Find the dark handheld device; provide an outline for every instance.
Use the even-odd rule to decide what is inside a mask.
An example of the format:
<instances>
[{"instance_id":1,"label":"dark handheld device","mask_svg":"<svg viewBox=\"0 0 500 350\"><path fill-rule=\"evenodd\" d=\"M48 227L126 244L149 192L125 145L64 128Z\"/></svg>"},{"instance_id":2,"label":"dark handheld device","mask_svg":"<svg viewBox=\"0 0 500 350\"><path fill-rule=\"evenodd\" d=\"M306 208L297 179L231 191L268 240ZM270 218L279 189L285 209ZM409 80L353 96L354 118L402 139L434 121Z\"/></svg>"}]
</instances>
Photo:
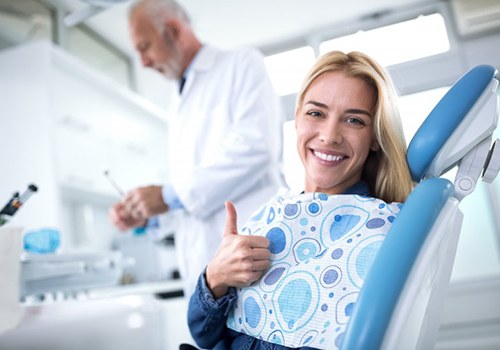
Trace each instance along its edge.
<instances>
[{"instance_id":1,"label":"dark handheld device","mask_svg":"<svg viewBox=\"0 0 500 350\"><path fill-rule=\"evenodd\" d=\"M0 212L0 226L6 224L16 213L19 209L29 198L32 194L38 190L37 186L33 184L30 184L23 194L19 195L19 192L15 192L7 203Z\"/></svg>"}]
</instances>

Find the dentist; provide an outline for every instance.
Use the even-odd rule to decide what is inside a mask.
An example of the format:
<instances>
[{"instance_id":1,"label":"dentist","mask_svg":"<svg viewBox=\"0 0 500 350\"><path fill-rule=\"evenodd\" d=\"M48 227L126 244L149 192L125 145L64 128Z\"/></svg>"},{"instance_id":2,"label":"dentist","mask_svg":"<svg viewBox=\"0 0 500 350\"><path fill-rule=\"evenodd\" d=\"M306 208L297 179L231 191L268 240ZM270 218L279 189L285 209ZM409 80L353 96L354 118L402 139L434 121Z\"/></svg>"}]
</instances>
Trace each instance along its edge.
<instances>
[{"instance_id":1,"label":"dentist","mask_svg":"<svg viewBox=\"0 0 500 350\"><path fill-rule=\"evenodd\" d=\"M170 180L163 184L137 188L126 194L125 198L110 209L109 216L114 225L123 230L157 222L160 230L173 217L165 213L176 212L175 244L181 276L185 282L185 295L191 295L199 275L214 254L221 241L220 232L224 229L225 217L224 201L231 200L238 206L239 217L242 224L256 208L275 193L284 184L281 168L282 146L282 121L278 99L267 76L261 53L252 48L224 51L200 42L190 24L187 14L179 4L172 0L141 0L131 7L129 22L131 39L145 67L154 69L166 78L179 81L179 91L172 98L169 124L169 164Z\"/></svg>"}]
</instances>

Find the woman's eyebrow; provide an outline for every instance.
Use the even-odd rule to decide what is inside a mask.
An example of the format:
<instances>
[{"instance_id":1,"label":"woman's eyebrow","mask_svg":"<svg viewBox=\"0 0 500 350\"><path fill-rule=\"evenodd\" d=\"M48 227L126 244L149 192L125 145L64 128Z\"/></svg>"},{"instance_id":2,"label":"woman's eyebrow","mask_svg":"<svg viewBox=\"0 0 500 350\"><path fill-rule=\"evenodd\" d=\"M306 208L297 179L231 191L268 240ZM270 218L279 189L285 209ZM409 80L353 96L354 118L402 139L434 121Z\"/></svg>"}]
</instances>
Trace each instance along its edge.
<instances>
[{"instance_id":1,"label":"woman's eyebrow","mask_svg":"<svg viewBox=\"0 0 500 350\"><path fill-rule=\"evenodd\" d=\"M357 114L362 114L366 115L370 117L372 117L371 113L368 112L368 111L360 109L349 109L344 112L348 113Z\"/></svg>"},{"instance_id":2,"label":"woman's eyebrow","mask_svg":"<svg viewBox=\"0 0 500 350\"><path fill-rule=\"evenodd\" d=\"M357 114L362 114L372 117L372 114L365 110L361 109L348 109L344 112L346 113ZM314 100L310 100L305 103L306 104L311 104L318 107L326 109L330 108L325 104Z\"/></svg>"},{"instance_id":3,"label":"woman's eyebrow","mask_svg":"<svg viewBox=\"0 0 500 350\"><path fill-rule=\"evenodd\" d=\"M316 106L322 108L328 109L328 106L327 105L317 101L311 100L310 100L305 103L306 104L311 104Z\"/></svg>"}]
</instances>

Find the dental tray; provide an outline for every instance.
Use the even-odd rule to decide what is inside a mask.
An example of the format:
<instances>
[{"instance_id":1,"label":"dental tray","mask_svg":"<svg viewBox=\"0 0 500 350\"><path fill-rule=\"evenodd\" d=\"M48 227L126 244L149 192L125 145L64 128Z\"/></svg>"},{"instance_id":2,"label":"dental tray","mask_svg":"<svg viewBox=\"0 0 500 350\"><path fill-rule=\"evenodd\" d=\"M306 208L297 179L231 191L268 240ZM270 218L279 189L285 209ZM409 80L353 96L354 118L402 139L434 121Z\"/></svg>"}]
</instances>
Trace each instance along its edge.
<instances>
[{"instance_id":1,"label":"dental tray","mask_svg":"<svg viewBox=\"0 0 500 350\"><path fill-rule=\"evenodd\" d=\"M130 265L131 263L128 259L124 259L122 253L118 252L110 252L108 253L84 254L58 254L42 255L28 254L21 257L21 297L41 295L45 293L67 292L80 292L99 287L107 287L119 284L125 265Z\"/></svg>"}]
</instances>

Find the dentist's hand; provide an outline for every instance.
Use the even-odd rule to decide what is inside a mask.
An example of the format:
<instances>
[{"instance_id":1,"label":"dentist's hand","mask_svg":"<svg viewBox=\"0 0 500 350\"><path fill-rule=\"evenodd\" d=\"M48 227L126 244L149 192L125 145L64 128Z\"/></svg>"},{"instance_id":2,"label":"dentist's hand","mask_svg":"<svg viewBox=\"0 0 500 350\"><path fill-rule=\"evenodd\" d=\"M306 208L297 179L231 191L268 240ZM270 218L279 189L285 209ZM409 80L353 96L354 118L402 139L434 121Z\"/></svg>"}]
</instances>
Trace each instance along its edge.
<instances>
[{"instance_id":1,"label":"dentist's hand","mask_svg":"<svg viewBox=\"0 0 500 350\"><path fill-rule=\"evenodd\" d=\"M269 240L265 237L259 236L238 235L237 228L237 215L236 210L232 202L226 201L226 224L222 241L215 255L207 266L206 273L207 284L213 295L216 299L226 294L229 287L238 287L247 286L260 278L269 266L270 262Z\"/></svg>"},{"instance_id":2,"label":"dentist's hand","mask_svg":"<svg viewBox=\"0 0 500 350\"><path fill-rule=\"evenodd\" d=\"M122 202L116 202L110 209L108 214L109 218L113 225L117 227L121 231L125 231L136 227L140 227L146 225L146 220L143 218L136 218L131 215L126 209Z\"/></svg>"},{"instance_id":3,"label":"dentist's hand","mask_svg":"<svg viewBox=\"0 0 500 350\"><path fill-rule=\"evenodd\" d=\"M136 227L144 226L148 218L168 211L168 206L163 202L161 186L149 186L145 187L140 187L128 192L124 198L110 209L109 216L112 223L121 230L125 230Z\"/></svg>"},{"instance_id":4,"label":"dentist's hand","mask_svg":"<svg viewBox=\"0 0 500 350\"><path fill-rule=\"evenodd\" d=\"M147 186L137 188L127 193L123 200L123 204L132 217L139 219L146 219L156 215L164 213L168 211L168 206L164 203L162 195L162 186Z\"/></svg>"}]
</instances>

